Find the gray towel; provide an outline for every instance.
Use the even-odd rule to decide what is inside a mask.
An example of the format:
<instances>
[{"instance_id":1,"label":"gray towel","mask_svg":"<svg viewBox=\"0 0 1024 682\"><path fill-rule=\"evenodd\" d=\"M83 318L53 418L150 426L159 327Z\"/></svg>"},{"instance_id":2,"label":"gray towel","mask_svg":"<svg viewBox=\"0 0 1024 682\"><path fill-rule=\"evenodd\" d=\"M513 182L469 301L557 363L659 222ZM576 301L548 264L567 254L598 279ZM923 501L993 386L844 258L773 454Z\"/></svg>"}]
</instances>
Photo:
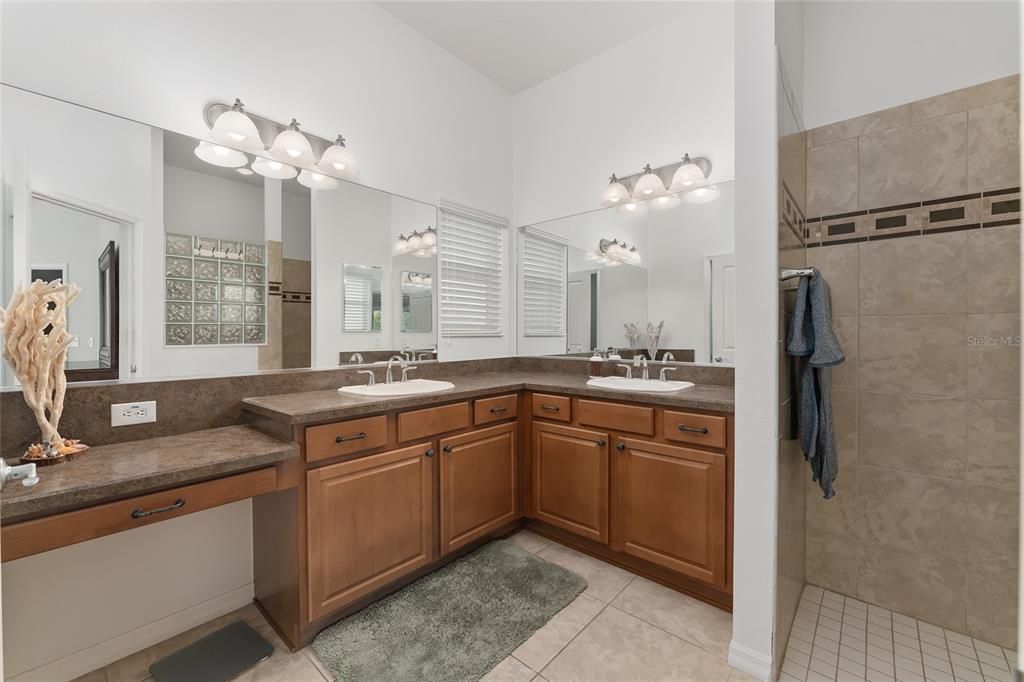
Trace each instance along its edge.
<instances>
[{"instance_id":1,"label":"gray towel","mask_svg":"<svg viewBox=\"0 0 1024 682\"><path fill-rule=\"evenodd\" d=\"M802 277L797 290L796 303L787 348L789 355L808 358L803 364L801 381L799 411L799 429L802 449L812 468L812 480L818 482L826 500L836 495L833 484L838 472L837 455L831 405L831 368L845 361L842 348L832 326L830 288L820 273L816 270L811 277Z\"/></svg>"}]
</instances>

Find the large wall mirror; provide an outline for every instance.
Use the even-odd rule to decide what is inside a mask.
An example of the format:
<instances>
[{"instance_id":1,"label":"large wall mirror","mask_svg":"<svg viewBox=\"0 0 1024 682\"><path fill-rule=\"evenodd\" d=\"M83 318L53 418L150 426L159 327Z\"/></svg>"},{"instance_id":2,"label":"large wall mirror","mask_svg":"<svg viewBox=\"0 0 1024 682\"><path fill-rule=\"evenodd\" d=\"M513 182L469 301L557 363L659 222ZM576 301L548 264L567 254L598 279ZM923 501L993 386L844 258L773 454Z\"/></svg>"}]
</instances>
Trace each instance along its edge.
<instances>
[{"instance_id":1,"label":"large wall mirror","mask_svg":"<svg viewBox=\"0 0 1024 682\"><path fill-rule=\"evenodd\" d=\"M333 189L310 189L293 179L272 179L244 167L223 167L195 139L12 87L2 86L3 185L4 233L0 263L0 297L5 305L18 282L61 279L78 284L82 293L69 310L69 330L75 337L66 366L70 381L207 376L381 361L399 353L419 361L437 358L436 309L431 291L437 273L435 249L408 251L397 248L402 236L436 227L436 207L343 180ZM367 289L357 292L355 272L369 273ZM0 383L10 387L16 382L3 366Z\"/></svg>"},{"instance_id":2,"label":"large wall mirror","mask_svg":"<svg viewBox=\"0 0 1024 682\"><path fill-rule=\"evenodd\" d=\"M649 210L633 215L612 207L520 228L518 339L519 355L564 355L589 357L595 349L616 348L625 359L639 354L656 360L727 364L734 363L734 191L732 182L717 184L717 197L705 203L681 203L666 210ZM652 345L648 325L659 328L657 348Z\"/></svg>"}]
</instances>

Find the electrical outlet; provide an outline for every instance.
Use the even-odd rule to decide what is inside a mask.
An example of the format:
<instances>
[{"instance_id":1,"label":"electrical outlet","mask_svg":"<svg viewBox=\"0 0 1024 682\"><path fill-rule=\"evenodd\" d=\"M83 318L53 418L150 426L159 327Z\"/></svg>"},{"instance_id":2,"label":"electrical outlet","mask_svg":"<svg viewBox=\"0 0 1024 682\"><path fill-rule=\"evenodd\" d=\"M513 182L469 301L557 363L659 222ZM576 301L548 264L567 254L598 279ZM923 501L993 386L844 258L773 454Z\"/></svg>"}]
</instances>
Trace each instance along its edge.
<instances>
[{"instance_id":1,"label":"electrical outlet","mask_svg":"<svg viewBox=\"0 0 1024 682\"><path fill-rule=\"evenodd\" d=\"M115 427L147 423L156 422L156 401L146 401L142 402L115 404L111 405L111 426Z\"/></svg>"}]
</instances>

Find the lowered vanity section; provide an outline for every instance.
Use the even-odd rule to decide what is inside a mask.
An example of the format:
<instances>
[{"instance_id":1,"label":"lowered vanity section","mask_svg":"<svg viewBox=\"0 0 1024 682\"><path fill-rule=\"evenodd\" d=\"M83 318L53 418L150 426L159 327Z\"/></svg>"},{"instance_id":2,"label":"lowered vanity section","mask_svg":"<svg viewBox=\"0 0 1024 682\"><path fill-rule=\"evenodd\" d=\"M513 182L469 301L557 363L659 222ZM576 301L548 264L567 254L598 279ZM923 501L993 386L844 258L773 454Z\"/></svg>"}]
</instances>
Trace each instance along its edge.
<instances>
[{"instance_id":1,"label":"lowered vanity section","mask_svg":"<svg viewBox=\"0 0 1024 682\"><path fill-rule=\"evenodd\" d=\"M286 642L296 649L308 643L321 629L487 541L525 525L531 530L727 609L731 608L732 572L733 388L725 385L701 385L673 394L626 394L587 387L585 374L512 371L453 376L454 389L443 394L389 399L366 399L328 390L244 399L247 424L297 444L302 455L282 465L279 492L253 499L254 571L256 601Z\"/></svg>"}]
</instances>

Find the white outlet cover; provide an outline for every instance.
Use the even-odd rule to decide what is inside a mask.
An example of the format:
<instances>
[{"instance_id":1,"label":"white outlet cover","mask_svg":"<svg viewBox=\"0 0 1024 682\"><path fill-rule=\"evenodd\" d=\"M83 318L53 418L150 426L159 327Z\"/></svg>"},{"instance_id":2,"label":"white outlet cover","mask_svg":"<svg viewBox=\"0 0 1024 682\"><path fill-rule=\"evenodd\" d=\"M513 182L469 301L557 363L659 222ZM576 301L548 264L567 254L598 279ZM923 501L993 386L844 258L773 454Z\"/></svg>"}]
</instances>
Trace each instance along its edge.
<instances>
[{"instance_id":1,"label":"white outlet cover","mask_svg":"<svg viewBox=\"0 0 1024 682\"><path fill-rule=\"evenodd\" d=\"M156 422L156 401L141 401L143 402L111 404L111 426L115 427L133 425Z\"/></svg>"}]
</instances>

